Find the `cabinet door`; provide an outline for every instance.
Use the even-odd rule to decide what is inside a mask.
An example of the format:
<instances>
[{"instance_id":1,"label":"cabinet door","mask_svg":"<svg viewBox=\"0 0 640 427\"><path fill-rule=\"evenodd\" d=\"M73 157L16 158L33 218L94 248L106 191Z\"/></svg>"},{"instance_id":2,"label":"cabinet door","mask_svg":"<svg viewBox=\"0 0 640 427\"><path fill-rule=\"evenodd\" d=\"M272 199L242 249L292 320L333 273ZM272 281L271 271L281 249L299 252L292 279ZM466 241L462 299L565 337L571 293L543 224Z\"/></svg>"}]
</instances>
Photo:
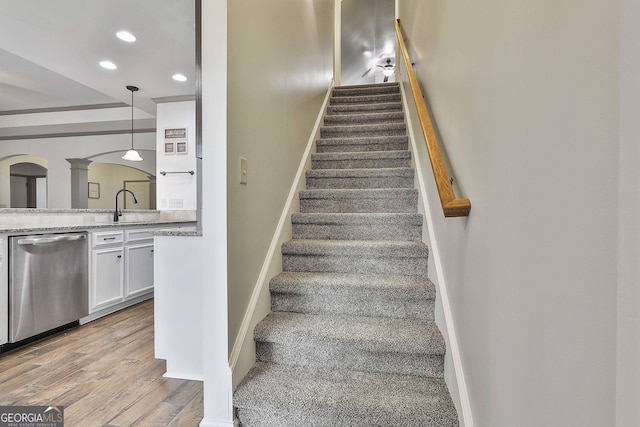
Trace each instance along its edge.
<instances>
[{"instance_id":1,"label":"cabinet door","mask_svg":"<svg viewBox=\"0 0 640 427\"><path fill-rule=\"evenodd\" d=\"M117 248L92 250L92 262L93 264L91 286L92 284L92 297L91 306L92 310L96 308L101 308L123 301L123 267L124 263L122 246Z\"/></svg>"},{"instance_id":2,"label":"cabinet door","mask_svg":"<svg viewBox=\"0 0 640 427\"><path fill-rule=\"evenodd\" d=\"M153 289L154 282L153 269L154 243L145 243L147 244L129 245L125 247L127 263L126 264L125 280L126 290L125 298L133 297L148 292Z\"/></svg>"}]
</instances>

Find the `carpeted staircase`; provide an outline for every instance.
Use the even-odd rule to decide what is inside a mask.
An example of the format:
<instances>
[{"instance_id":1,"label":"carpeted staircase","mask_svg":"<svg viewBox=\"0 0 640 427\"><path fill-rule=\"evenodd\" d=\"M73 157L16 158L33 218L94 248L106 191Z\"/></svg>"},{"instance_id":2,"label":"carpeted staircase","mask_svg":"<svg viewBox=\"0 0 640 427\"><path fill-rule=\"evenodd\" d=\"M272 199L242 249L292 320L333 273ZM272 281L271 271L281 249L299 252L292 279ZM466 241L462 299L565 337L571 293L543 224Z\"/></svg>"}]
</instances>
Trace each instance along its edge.
<instances>
[{"instance_id":1,"label":"carpeted staircase","mask_svg":"<svg viewBox=\"0 0 640 427\"><path fill-rule=\"evenodd\" d=\"M445 343L434 321L435 288L427 276L427 247L422 241L422 216L417 213L418 193L415 188L399 86L394 84L339 87L334 89L317 145L317 153L312 155L312 168L306 175L307 189L300 192L300 213L292 215L293 239L282 245L283 271L270 282L272 312L255 327L257 363L234 392L234 403L241 426L291 426L402 426L441 427L458 426L457 415L443 377Z\"/></svg>"}]
</instances>

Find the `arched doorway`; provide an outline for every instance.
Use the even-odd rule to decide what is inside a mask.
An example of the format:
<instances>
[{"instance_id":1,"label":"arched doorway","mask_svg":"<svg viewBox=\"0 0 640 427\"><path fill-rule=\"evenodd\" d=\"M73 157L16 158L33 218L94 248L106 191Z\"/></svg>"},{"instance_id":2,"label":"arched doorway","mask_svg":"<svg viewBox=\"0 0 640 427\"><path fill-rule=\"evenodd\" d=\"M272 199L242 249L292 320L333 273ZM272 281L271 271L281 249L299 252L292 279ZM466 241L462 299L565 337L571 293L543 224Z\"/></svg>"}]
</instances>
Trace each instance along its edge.
<instances>
[{"instance_id":1,"label":"arched doorway","mask_svg":"<svg viewBox=\"0 0 640 427\"><path fill-rule=\"evenodd\" d=\"M14 164L10 166L10 202L12 208L47 208L47 169L35 163L23 162Z\"/></svg>"},{"instance_id":2,"label":"arched doorway","mask_svg":"<svg viewBox=\"0 0 640 427\"><path fill-rule=\"evenodd\" d=\"M48 160L36 155L23 155L21 154L0 158L0 208L44 208L48 207L48 186L47 182L48 170Z\"/></svg>"}]
</instances>

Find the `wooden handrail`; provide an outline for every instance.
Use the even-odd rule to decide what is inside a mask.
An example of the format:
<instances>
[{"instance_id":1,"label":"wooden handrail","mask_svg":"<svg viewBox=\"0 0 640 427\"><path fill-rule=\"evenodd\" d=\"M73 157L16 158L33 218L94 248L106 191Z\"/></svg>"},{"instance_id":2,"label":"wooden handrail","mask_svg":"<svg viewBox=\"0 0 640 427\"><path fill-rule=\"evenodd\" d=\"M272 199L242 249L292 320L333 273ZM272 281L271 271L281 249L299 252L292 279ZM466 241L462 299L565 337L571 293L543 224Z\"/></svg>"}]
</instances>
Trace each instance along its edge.
<instances>
[{"instance_id":1,"label":"wooden handrail","mask_svg":"<svg viewBox=\"0 0 640 427\"><path fill-rule=\"evenodd\" d=\"M411 89L416 106L421 127L425 140L439 195L443 211L445 217L453 217L468 216L471 208L471 204L469 199L462 199L456 198L447 168L440 152L439 145L422 92L419 86L417 78L405 44L404 39L400 25L400 20L396 19L394 22L396 34L402 55L406 65L408 77Z\"/></svg>"}]
</instances>

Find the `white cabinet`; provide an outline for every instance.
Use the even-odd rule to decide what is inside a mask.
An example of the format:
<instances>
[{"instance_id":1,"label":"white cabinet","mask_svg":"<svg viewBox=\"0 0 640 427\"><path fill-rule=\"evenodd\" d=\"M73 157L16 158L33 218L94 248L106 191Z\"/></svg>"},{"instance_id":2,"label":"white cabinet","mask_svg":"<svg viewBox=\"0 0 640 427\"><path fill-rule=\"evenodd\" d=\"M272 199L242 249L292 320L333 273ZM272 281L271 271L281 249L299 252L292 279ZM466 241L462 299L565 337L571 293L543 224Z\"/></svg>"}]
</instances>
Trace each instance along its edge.
<instances>
[{"instance_id":1,"label":"white cabinet","mask_svg":"<svg viewBox=\"0 0 640 427\"><path fill-rule=\"evenodd\" d=\"M142 244L130 245L125 247L125 255L127 262L125 276L125 297L129 298L152 290L154 286L154 276L153 272L154 260L154 243Z\"/></svg>"},{"instance_id":2,"label":"white cabinet","mask_svg":"<svg viewBox=\"0 0 640 427\"><path fill-rule=\"evenodd\" d=\"M153 258L154 252L153 233L154 229L145 229L98 231L92 233L91 264L90 313L100 312L100 315L122 308L151 296L154 287L153 268Z\"/></svg>"},{"instance_id":3,"label":"white cabinet","mask_svg":"<svg viewBox=\"0 0 640 427\"><path fill-rule=\"evenodd\" d=\"M108 306L122 301L124 296L123 285L123 257L124 251L122 247L114 247L116 248L98 249L92 250L92 288L93 292L90 292L92 300L90 306L92 311L99 308Z\"/></svg>"}]
</instances>

